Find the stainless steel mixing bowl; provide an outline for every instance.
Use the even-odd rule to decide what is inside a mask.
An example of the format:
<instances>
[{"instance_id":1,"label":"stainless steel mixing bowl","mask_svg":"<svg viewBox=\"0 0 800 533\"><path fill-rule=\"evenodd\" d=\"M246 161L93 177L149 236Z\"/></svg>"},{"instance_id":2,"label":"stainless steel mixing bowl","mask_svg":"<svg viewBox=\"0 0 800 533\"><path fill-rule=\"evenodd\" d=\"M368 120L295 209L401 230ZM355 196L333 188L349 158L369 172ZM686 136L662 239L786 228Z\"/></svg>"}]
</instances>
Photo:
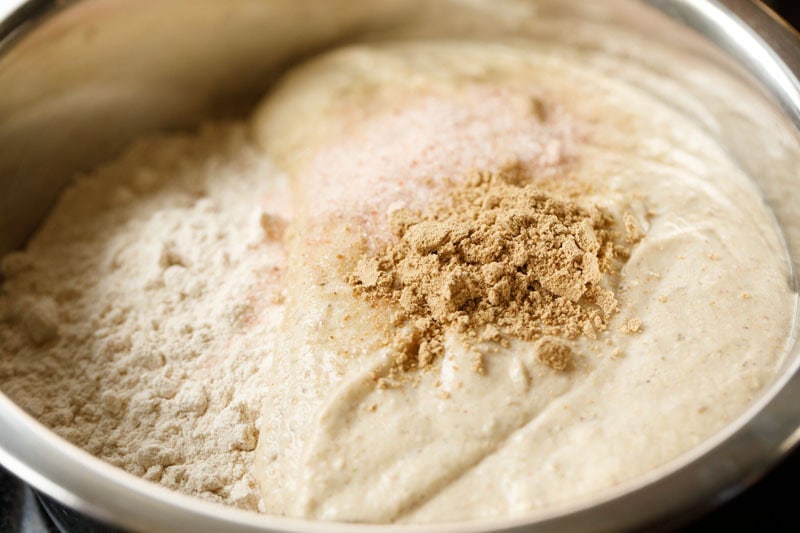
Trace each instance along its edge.
<instances>
[{"instance_id":1,"label":"stainless steel mixing bowl","mask_svg":"<svg viewBox=\"0 0 800 533\"><path fill-rule=\"evenodd\" d=\"M703 124L755 179L784 231L794 269L800 265L800 89L800 45L796 35L767 9L748 0L606 0L599 2L555 0L164 0L28 0L15 9L7 2L0 8L9 11L0 23L0 254L24 243L72 176L114 155L135 137L152 131L190 127L210 117L244 114L285 66L309 54L342 43L390 36L400 28L414 29L418 35L468 38L496 35L565 40L587 51L600 50L640 64L671 83L647 88ZM781 373L752 408L718 435L656 471L604 493L547 512L495 521L436 525L436 531L597 531L645 526L687 516L735 494L791 449L800 436L800 347L790 340ZM137 530L244 531L365 531L364 526L316 523L251 514L185 497L122 472L63 441L0 393L0 463L45 494L64 505L113 524Z\"/></svg>"}]
</instances>

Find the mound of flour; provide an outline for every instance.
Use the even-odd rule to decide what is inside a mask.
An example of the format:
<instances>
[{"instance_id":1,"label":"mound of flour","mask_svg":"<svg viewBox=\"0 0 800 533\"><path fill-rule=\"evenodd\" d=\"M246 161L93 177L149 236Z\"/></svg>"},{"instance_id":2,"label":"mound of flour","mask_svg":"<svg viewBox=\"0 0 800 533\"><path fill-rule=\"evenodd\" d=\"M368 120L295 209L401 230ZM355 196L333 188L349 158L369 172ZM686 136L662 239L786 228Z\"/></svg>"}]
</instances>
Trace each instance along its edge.
<instances>
[{"instance_id":1,"label":"mound of flour","mask_svg":"<svg viewBox=\"0 0 800 533\"><path fill-rule=\"evenodd\" d=\"M248 509L258 509L259 496L250 466L257 441L265 376L272 364L272 344L282 313L282 279L285 257L280 230L290 215L287 182L251 144L244 125L212 125L193 135L176 135L142 140L116 161L76 180L24 252L13 252L2 259L3 282L0 305L0 389L63 437L101 458L132 473L174 489Z\"/></svg>"}]
</instances>

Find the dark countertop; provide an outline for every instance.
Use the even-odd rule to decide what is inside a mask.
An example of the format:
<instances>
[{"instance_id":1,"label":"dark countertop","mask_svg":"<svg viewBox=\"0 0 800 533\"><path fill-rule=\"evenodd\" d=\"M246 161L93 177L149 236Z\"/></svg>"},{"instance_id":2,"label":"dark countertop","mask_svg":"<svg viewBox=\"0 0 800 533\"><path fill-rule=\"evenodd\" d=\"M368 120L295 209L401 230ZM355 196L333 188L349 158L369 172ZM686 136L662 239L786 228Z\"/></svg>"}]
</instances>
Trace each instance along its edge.
<instances>
[{"instance_id":1,"label":"dark countertop","mask_svg":"<svg viewBox=\"0 0 800 533\"><path fill-rule=\"evenodd\" d=\"M56 530L40 507L38 501L32 491L0 466L0 533L56 533Z\"/></svg>"},{"instance_id":2,"label":"dark countertop","mask_svg":"<svg viewBox=\"0 0 800 533\"><path fill-rule=\"evenodd\" d=\"M796 28L800 28L800 1L796 0L774 0L770 1L768 0L763 3L765 3L778 13L786 20Z\"/></svg>"},{"instance_id":3,"label":"dark countertop","mask_svg":"<svg viewBox=\"0 0 800 533\"><path fill-rule=\"evenodd\" d=\"M743 530L794 531L799 527L791 527L796 517L794 507L797 503L797 481L800 477L800 449L790 456L762 479L732 500L686 527L682 530L691 533L720 529ZM53 533L57 531L45 514L32 491L0 466L0 533ZM774 0L765 2L796 27L800 27L800 0Z\"/></svg>"}]
</instances>

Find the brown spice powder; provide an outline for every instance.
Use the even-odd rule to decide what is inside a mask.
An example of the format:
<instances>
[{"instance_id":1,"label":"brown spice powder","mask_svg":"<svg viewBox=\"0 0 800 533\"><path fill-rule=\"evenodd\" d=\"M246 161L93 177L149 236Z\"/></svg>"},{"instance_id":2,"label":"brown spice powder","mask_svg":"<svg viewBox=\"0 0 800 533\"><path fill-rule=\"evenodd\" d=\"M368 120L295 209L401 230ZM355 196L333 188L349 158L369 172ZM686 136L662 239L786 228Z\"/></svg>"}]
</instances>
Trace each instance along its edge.
<instances>
[{"instance_id":1,"label":"brown spice powder","mask_svg":"<svg viewBox=\"0 0 800 533\"><path fill-rule=\"evenodd\" d=\"M558 371L565 371L571 368L573 364L573 356L572 349L562 341L552 337L543 337L536 343L536 353L539 360L546 365Z\"/></svg>"},{"instance_id":2,"label":"brown spice powder","mask_svg":"<svg viewBox=\"0 0 800 533\"><path fill-rule=\"evenodd\" d=\"M597 206L583 207L574 202L560 200L525 182L514 168L496 173L474 172L465 181L452 184L449 196L423 213L402 209L390 214L390 227L396 239L375 256L363 257L348 278L356 294L374 303L389 302L399 310L390 338L397 369L429 368L443 353L444 330L456 330L468 343L497 342L506 345L510 339L535 340L544 336L574 339L582 334L595 339L597 332L606 330L609 318L619 310L615 294L600 284L608 274L616 273L630 251L613 240L625 241L610 214ZM568 370L573 353L567 345L551 340L539 346L539 360L557 370Z\"/></svg>"}]
</instances>

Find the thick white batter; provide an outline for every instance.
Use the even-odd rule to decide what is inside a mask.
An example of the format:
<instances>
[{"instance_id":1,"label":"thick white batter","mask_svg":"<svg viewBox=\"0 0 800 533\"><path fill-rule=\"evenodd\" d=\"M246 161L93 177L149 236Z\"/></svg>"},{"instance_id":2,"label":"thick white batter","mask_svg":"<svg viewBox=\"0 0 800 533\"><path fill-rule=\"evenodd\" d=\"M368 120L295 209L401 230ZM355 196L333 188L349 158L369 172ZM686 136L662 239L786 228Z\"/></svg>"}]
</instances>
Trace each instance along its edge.
<instances>
[{"instance_id":1,"label":"thick white batter","mask_svg":"<svg viewBox=\"0 0 800 533\"><path fill-rule=\"evenodd\" d=\"M779 232L754 186L702 130L645 93L613 79L613 65L605 64L602 73L576 52L517 44L438 42L351 48L330 54L294 71L264 102L253 124L263 147L293 179L296 215L289 233L284 336L270 376L256 462L266 512L331 520L419 522L498 516L538 509L607 488L662 464L706 438L742 412L774 374L790 331L795 303ZM475 168L491 170L518 161L543 187L558 188L557 180L579 179L592 186L581 202L602 204L616 214L634 213L647 234L623 270L617 291L623 307L607 335L595 341L583 339L575 347L582 356L577 370L563 375L535 363L531 344L520 342L485 360L487 376L471 371L471 355L453 341L439 369L423 375L419 385L379 390L372 376L385 374L387 351L380 347L382 314L355 297L343 278L362 252L379 246L387 237L387 212L400 206L420 208L443 191L439 176L460 177ZM643 333L631 335L618 330L627 318L642 319Z\"/></svg>"}]
</instances>

